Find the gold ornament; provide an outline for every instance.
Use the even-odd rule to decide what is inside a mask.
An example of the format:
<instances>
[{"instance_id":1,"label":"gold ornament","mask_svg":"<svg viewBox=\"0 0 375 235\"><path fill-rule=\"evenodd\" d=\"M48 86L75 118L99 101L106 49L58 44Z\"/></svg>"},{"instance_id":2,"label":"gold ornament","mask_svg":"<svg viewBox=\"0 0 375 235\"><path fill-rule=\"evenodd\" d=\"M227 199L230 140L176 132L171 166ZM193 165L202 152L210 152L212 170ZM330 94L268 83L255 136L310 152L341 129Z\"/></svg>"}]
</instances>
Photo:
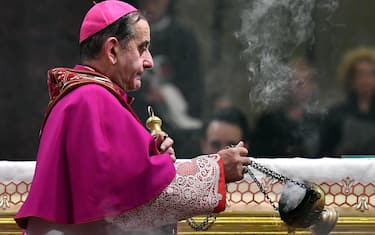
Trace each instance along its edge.
<instances>
[{"instance_id":1,"label":"gold ornament","mask_svg":"<svg viewBox=\"0 0 375 235\"><path fill-rule=\"evenodd\" d=\"M150 131L153 136L157 136L161 131L162 133L161 125L162 127L162 121L159 117L155 116L154 112L151 106L148 106L148 111L149 117L146 121L146 126Z\"/></svg>"}]
</instances>

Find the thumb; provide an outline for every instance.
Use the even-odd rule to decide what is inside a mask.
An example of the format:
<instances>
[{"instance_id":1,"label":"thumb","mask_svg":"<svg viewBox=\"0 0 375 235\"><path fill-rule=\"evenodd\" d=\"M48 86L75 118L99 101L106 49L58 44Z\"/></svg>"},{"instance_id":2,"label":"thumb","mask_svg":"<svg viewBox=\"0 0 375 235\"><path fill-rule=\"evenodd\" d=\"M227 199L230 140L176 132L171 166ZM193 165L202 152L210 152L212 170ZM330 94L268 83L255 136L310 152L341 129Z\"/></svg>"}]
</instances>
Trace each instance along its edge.
<instances>
[{"instance_id":1,"label":"thumb","mask_svg":"<svg viewBox=\"0 0 375 235\"><path fill-rule=\"evenodd\" d=\"M244 147L244 143L245 142L241 141L235 146L238 147Z\"/></svg>"}]
</instances>

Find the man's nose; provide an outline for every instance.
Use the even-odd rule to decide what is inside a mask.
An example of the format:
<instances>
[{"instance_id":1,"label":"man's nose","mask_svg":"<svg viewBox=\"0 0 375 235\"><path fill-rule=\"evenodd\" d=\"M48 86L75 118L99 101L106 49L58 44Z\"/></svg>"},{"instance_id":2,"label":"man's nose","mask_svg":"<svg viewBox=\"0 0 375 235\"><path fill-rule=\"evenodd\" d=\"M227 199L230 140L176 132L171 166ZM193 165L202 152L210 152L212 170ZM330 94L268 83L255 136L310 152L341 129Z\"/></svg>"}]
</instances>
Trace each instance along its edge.
<instances>
[{"instance_id":1,"label":"man's nose","mask_svg":"<svg viewBox=\"0 0 375 235\"><path fill-rule=\"evenodd\" d=\"M144 57L143 66L145 69L149 69L153 68L154 64L152 56L150 52L148 50L147 53L145 53Z\"/></svg>"}]
</instances>

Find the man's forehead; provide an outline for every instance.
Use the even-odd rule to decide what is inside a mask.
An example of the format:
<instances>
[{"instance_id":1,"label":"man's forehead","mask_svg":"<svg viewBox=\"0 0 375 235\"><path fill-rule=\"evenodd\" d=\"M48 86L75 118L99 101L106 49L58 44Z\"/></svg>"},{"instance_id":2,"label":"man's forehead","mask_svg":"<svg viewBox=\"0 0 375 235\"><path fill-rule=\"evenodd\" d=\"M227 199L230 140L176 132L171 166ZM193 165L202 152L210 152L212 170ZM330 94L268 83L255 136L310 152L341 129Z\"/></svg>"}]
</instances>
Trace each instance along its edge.
<instances>
[{"instance_id":1,"label":"man's forehead","mask_svg":"<svg viewBox=\"0 0 375 235\"><path fill-rule=\"evenodd\" d=\"M136 41L142 42L146 41L150 42L150 28L148 22L145 20L142 19L135 23L134 27L135 33L135 37L134 37Z\"/></svg>"}]
</instances>

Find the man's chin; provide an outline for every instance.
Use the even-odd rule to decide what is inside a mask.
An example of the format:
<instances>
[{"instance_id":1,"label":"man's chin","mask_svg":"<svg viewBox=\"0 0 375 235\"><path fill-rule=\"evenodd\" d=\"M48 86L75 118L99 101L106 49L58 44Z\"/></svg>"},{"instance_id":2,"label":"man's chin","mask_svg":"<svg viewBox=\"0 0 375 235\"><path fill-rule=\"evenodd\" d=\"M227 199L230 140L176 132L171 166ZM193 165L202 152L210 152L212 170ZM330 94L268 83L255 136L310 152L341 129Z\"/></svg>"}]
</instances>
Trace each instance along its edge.
<instances>
[{"instance_id":1,"label":"man's chin","mask_svg":"<svg viewBox=\"0 0 375 235\"><path fill-rule=\"evenodd\" d=\"M128 86L126 90L129 91L136 91L140 89L141 87L141 81L140 81L136 82L137 83L130 85L132 86Z\"/></svg>"}]
</instances>

